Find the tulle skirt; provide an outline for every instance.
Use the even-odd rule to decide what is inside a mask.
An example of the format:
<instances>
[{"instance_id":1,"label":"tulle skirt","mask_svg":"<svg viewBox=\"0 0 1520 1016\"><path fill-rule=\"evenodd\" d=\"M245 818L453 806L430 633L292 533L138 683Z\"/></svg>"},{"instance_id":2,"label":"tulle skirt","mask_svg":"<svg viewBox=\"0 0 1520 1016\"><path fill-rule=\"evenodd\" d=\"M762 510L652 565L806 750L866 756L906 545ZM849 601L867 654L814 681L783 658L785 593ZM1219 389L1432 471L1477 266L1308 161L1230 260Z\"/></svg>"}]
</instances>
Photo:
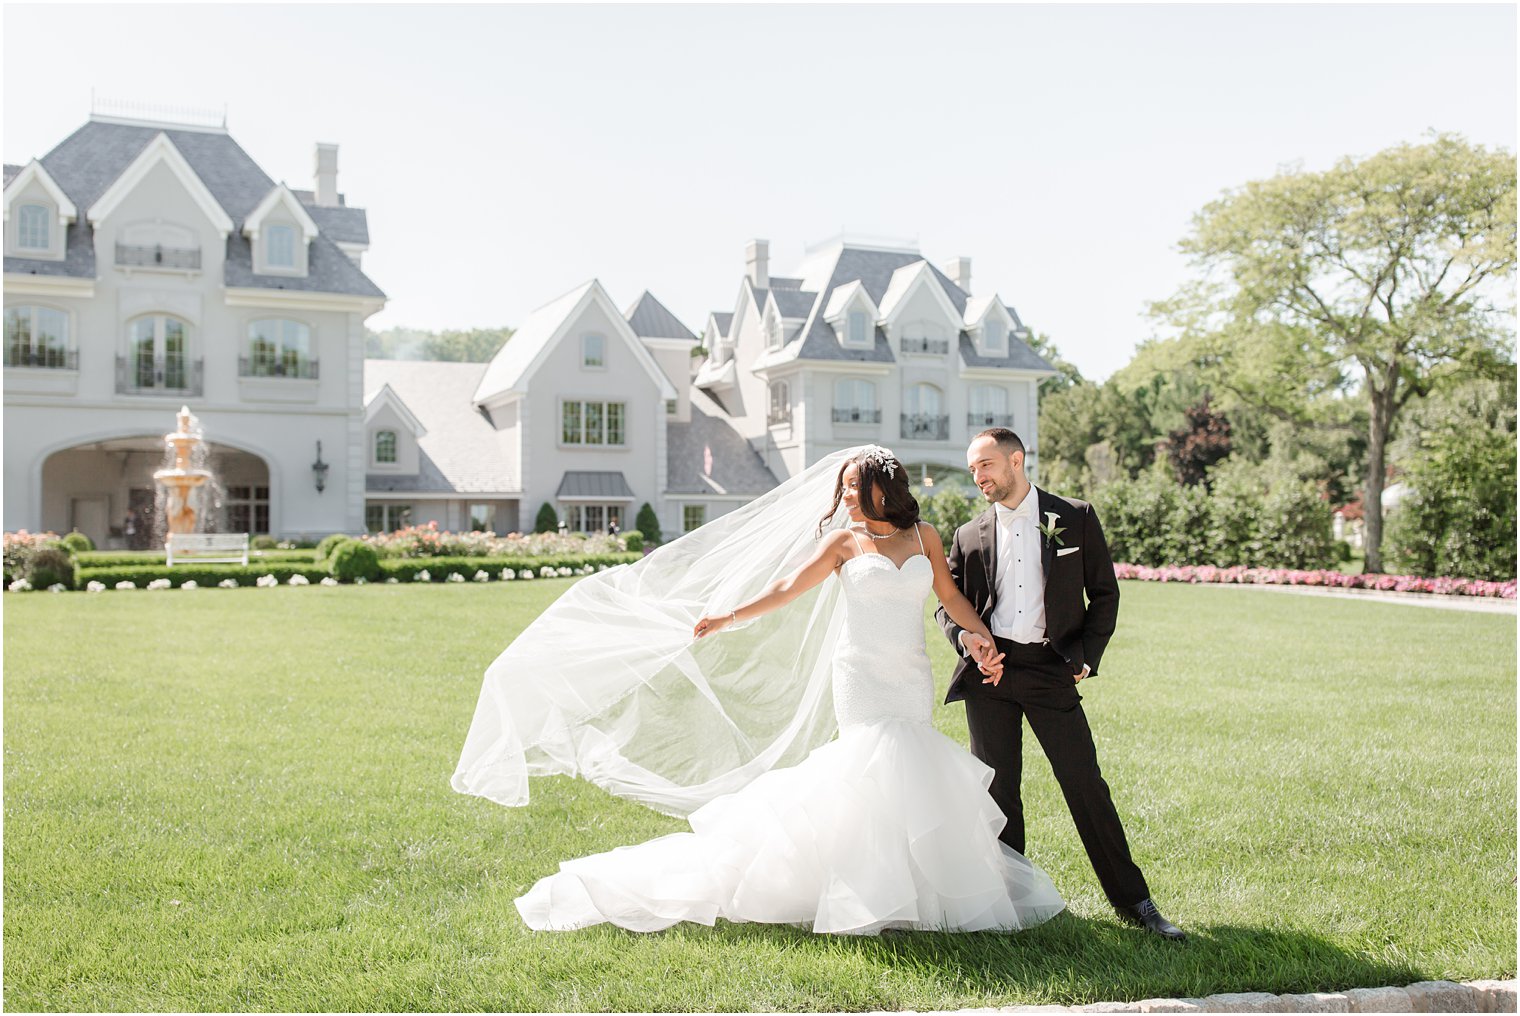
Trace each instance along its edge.
<instances>
[{"instance_id":1,"label":"tulle skirt","mask_svg":"<svg viewBox=\"0 0 1520 1016\"><path fill-rule=\"evenodd\" d=\"M996 838L1006 819L987 793L993 771L928 724L891 720L842 728L838 738L813 752L796 767L767 772L739 792L715 799L689 816L692 830L564 863L515 902L525 922L535 930L570 930L606 922L639 932L660 930L682 921L712 925L719 916L731 921L806 925L818 933L873 934L888 928L960 931L1021 929L1041 923L1064 909L1063 901L1045 873Z\"/></svg>"}]
</instances>

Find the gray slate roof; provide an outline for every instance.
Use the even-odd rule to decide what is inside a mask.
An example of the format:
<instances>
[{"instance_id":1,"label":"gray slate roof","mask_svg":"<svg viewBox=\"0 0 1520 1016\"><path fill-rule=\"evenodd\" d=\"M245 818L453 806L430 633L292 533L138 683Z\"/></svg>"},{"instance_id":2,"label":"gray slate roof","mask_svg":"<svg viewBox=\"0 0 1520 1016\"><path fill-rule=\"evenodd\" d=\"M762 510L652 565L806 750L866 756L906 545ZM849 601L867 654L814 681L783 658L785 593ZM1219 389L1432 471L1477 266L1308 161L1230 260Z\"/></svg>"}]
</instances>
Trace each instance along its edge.
<instances>
[{"instance_id":1,"label":"gray slate roof","mask_svg":"<svg viewBox=\"0 0 1520 1016\"><path fill-rule=\"evenodd\" d=\"M727 337L730 331L734 315L733 312L718 312L714 311L712 315L722 337Z\"/></svg>"},{"instance_id":2,"label":"gray slate roof","mask_svg":"<svg viewBox=\"0 0 1520 1016\"><path fill-rule=\"evenodd\" d=\"M632 500L635 496L621 471L565 471L556 493L556 498L600 498Z\"/></svg>"},{"instance_id":3,"label":"gray slate roof","mask_svg":"<svg viewBox=\"0 0 1520 1016\"><path fill-rule=\"evenodd\" d=\"M697 337L658 300L647 289L624 314L634 334L642 338L673 338L695 341Z\"/></svg>"},{"instance_id":4,"label":"gray slate roof","mask_svg":"<svg viewBox=\"0 0 1520 1016\"><path fill-rule=\"evenodd\" d=\"M88 121L39 161L78 209L82 220L86 212L160 132L169 138L240 232L245 220L276 184L229 135L221 133ZM332 241L356 235L355 215L364 216L363 210L340 207L336 216L313 216L320 233L311 250L314 265L310 279L254 275L246 256L247 241L238 236L228 239L226 279L227 285L279 289L300 289L384 298L383 292L350 261L347 267L317 264L330 251L348 261ZM71 224L65 262L48 262L5 257L4 271L95 277L93 238L87 222ZM324 219L342 219L341 236L328 236ZM88 258L74 253L76 243L89 246Z\"/></svg>"},{"instance_id":5,"label":"gray slate roof","mask_svg":"<svg viewBox=\"0 0 1520 1016\"><path fill-rule=\"evenodd\" d=\"M473 408L472 397L486 364L365 359L364 363L364 400L366 405L387 384L428 432L419 441L419 472L414 475L367 473L366 489L373 493L456 492L460 494L514 492L520 489L519 464L509 458L492 422L482 413Z\"/></svg>"},{"instance_id":6,"label":"gray slate roof","mask_svg":"<svg viewBox=\"0 0 1520 1016\"><path fill-rule=\"evenodd\" d=\"M789 342L779 353L768 354L767 360L805 359L866 362L894 362L895 358L883 330L877 327L874 347L868 350L846 348L822 316L834 289L858 280L874 303L880 304L895 272L904 267L925 260L918 252L861 249L846 245L841 248L826 285L814 303L810 317L801 330L801 340ZM974 352L974 346L964 332L960 336L961 351L968 366L987 366L1026 369L1054 369L1015 336L1009 334L1009 356L1002 358L979 357ZM931 263L929 268L958 313L964 315L969 295ZM1020 321L1012 308L1008 308L1015 321Z\"/></svg>"},{"instance_id":7,"label":"gray slate roof","mask_svg":"<svg viewBox=\"0 0 1520 1016\"><path fill-rule=\"evenodd\" d=\"M703 478L706 452L711 450L712 466L711 480L729 494L758 495L777 487L778 481L751 446L727 421L724 410L705 393L694 389L691 396L691 419L689 423L671 422L667 424L667 493L711 494L719 492Z\"/></svg>"},{"instance_id":8,"label":"gray slate roof","mask_svg":"<svg viewBox=\"0 0 1520 1016\"><path fill-rule=\"evenodd\" d=\"M799 290L778 288L773 286L772 293L782 317L794 319L807 317L815 302L818 294Z\"/></svg>"},{"instance_id":9,"label":"gray slate roof","mask_svg":"<svg viewBox=\"0 0 1520 1016\"><path fill-rule=\"evenodd\" d=\"M4 164L3 186L8 186L24 167L11 164Z\"/></svg>"}]
</instances>

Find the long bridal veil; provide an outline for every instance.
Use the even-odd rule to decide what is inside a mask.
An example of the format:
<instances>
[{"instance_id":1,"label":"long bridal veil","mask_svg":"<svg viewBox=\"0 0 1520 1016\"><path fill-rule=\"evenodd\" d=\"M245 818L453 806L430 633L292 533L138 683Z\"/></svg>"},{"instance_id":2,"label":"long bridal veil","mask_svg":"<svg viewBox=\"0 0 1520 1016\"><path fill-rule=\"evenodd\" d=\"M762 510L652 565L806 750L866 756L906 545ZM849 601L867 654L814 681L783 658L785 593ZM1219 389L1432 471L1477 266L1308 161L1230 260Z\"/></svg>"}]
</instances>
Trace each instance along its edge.
<instances>
[{"instance_id":1,"label":"long bridal veil","mask_svg":"<svg viewBox=\"0 0 1520 1016\"><path fill-rule=\"evenodd\" d=\"M768 769L795 764L831 737L835 726L829 679L844 608L837 582L825 582L783 608L736 629L695 641L691 630L700 615L732 610L799 566L816 548L818 520L828 509L839 469L859 448L833 453L765 495L661 547L638 562L589 576L574 585L521 633L488 668L452 787L511 807L528 803L530 775L571 774L671 815L686 815L711 799L737 790ZM846 524L841 507L824 530Z\"/></svg>"}]
</instances>

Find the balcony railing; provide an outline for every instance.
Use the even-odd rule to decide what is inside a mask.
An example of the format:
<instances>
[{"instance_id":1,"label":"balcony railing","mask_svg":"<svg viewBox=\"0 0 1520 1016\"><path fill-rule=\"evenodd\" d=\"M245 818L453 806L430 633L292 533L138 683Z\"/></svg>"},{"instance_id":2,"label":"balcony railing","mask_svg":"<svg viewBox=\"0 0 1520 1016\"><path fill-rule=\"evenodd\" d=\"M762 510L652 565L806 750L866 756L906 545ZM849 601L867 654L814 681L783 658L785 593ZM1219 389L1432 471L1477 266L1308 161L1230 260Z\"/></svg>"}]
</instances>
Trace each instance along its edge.
<instances>
[{"instance_id":1,"label":"balcony railing","mask_svg":"<svg viewBox=\"0 0 1520 1016\"><path fill-rule=\"evenodd\" d=\"M935 339L920 337L904 337L901 341L901 349L903 353L919 353L945 355L949 353L949 342L945 339Z\"/></svg>"},{"instance_id":2,"label":"balcony railing","mask_svg":"<svg viewBox=\"0 0 1520 1016\"><path fill-rule=\"evenodd\" d=\"M318 379L319 360L314 358L306 360L294 361L251 359L246 357L239 357L239 376L246 378L277 378Z\"/></svg>"},{"instance_id":3,"label":"balcony railing","mask_svg":"<svg viewBox=\"0 0 1520 1016\"><path fill-rule=\"evenodd\" d=\"M949 415L913 414L901 414L901 435L902 439L923 440L949 440Z\"/></svg>"},{"instance_id":4,"label":"balcony railing","mask_svg":"<svg viewBox=\"0 0 1520 1016\"><path fill-rule=\"evenodd\" d=\"M118 394L165 394L199 396L203 394L203 360L172 356L154 358L118 356L116 360L116 390Z\"/></svg>"},{"instance_id":5,"label":"balcony railing","mask_svg":"<svg viewBox=\"0 0 1520 1016\"><path fill-rule=\"evenodd\" d=\"M17 367L71 370L78 370L78 351L46 347L12 347L7 348L6 367Z\"/></svg>"},{"instance_id":6,"label":"balcony railing","mask_svg":"<svg viewBox=\"0 0 1520 1016\"><path fill-rule=\"evenodd\" d=\"M773 406L768 410L767 421L768 425L786 424L790 424L792 417L790 406L778 407Z\"/></svg>"},{"instance_id":7,"label":"balcony railing","mask_svg":"<svg viewBox=\"0 0 1520 1016\"><path fill-rule=\"evenodd\" d=\"M849 423L880 424L882 417L882 412L878 409L860 409L835 407L832 413L833 423Z\"/></svg>"},{"instance_id":8,"label":"balcony railing","mask_svg":"<svg viewBox=\"0 0 1520 1016\"><path fill-rule=\"evenodd\" d=\"M1014 418L1012 414L981 413L968 413L967 422L969 426L978 427L999 427L1012 428L1014 424Z\"/></svg>"},{"instance_id":9,"label":"balcony railing","mask_svg":"<svg viewBox=\"0 0 1520 1016\"><path fill-rule=\"evenodd\" d=\"M148 246L129 245L118 243L116 247L116 265L124 267L144 267L183 270L199 270L201 266L201 252L199 248L189 249L185 248L165 247L160 245Z\"/></svg>"}]
</instances>

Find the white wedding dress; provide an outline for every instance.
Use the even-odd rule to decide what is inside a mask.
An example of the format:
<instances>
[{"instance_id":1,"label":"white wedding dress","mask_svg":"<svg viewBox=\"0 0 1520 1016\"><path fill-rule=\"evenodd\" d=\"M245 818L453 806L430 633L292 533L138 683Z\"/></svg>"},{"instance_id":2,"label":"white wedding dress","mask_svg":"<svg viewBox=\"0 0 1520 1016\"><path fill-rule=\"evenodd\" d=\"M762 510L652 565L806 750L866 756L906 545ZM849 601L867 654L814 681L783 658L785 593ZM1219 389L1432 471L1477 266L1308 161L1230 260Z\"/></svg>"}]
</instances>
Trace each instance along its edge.
<instances>
[{"instance_id":1,"label":"white wedding dress","mask_svg":"<svg viewBox=\"0 0 1520 1016\"><path fill-rule=\"evenodd\" d=\"M1006 819L987 793L993 771L930 725L934 690L925 644L923 609L933 581L933 567L921 552L898 567L886 556L863 548L837 572L846 602L845 628L834 660L832 690L840 734L795 766L765 772L738 792L716 798L689 815L692 830L564 863L515 902L525 922L536 930L567 930L608 922L636 931L655 931L685 920L710 925L719 917L729 921L804 924L821 933L873 934L888 928L964 931L1026 928L1060 913L1065 904L1045 873L997 839Z\"/></svg>"}]
</instances>

